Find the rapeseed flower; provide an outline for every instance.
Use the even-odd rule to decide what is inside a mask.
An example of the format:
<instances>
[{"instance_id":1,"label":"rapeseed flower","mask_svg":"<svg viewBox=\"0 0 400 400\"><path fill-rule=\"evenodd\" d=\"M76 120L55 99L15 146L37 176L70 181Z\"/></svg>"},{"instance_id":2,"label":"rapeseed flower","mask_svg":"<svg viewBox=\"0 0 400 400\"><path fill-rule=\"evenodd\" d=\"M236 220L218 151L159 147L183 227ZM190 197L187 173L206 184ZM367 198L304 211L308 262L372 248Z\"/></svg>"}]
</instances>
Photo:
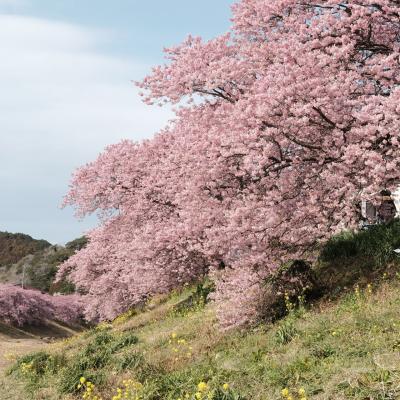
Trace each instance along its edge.
<instances>
[{"instance_id":1,"label":"rapeseed flower","mask_svg":"<svg viewBox=\"0 0 400 400\"><path fill-rule=\"evenodd\" d=\"M200 382L198 385L198 391L200 392L204 392L208 390L208 386L207 383L203 382Z\"/></svg>"},{"instance_id":2,"label":"rapeseed flower","mask_svg":"<svg viewBox=\"0 0 400 400\"><path fill-rule=\"evenodd\" d=\"M299 395L303 397L306 395L305 389L304 388L300 388L298 392Z\"/></svg>"},{"instance_id":3,"label":"rapeseed flower","mask_svg":"<svg viewBox=\"0 0 400 400\"><path fill-rule=\"evenodd\" d=\"M287 398L289 395L289 390L287 388L283 388L285 389L282 389L281 393L282 397L283 397Z\"/></svg>"}]
</instances>

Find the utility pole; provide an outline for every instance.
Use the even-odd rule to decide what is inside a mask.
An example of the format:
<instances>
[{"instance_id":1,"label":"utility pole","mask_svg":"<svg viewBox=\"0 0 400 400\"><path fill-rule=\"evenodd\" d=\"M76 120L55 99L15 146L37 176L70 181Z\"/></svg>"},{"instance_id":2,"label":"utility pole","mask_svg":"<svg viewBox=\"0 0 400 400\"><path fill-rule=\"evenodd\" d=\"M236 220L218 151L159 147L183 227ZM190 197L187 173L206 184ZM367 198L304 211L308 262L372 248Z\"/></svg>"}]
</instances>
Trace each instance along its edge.
<instances>
[{"instance_id":1,"label":"utility pole","mask_svg":"<svg viewBox=\"0 0 400 400\"><path fill-rule=\"evenodd\" d=\"M22 282L21 286L22 288L23 289L24 289L24 285L25 275L26 264L24 264L23 267Z\"/></svg>"}]
</instances>

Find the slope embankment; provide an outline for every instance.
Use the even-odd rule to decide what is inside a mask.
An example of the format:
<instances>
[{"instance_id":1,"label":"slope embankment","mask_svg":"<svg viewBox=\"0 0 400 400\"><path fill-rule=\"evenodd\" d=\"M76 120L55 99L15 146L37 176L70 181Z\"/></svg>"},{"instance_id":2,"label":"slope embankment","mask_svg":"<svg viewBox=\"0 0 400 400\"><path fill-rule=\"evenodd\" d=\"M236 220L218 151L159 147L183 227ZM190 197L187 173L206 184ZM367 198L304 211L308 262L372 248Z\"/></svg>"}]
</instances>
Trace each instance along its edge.
<instances>
[{"instance_id":1,"label":"slope embankment","mask_svg":"<svg viewBox=\"0 0 400 400\"><path fill-rule=\"evenodd\" d=\"M347 232L335 237L325 245L313 270L321 291L319 297L307 299L302 296L290 296L284 289L272 292L276 298L280 296L286 309L281 318L261 320L256 326L225 331L219 329L214 302L208 300L209 282L177 290L168 295L152 298L143 308L130 310L111 323L104 323L74 335L70 339L44 345L43 336L51 336L29 330L25 344L20 344L22 351L33 350L12 363L9 375L1 379L0 399L11 400L29 399L36 400L99 399L108 400L125 398L129 400L280 400L284 399L301 400L394 400L400 398L400 260L392 250L400 246L400 223L387 226L379 226L368 231L356 233ZM9 346L19 342L18 332L13 331L6 341ZM275 275L282 285L289 281L284 273ZM266 317L270 308L263 313Z\"/></svg>"},{"instance_id":2,"label":"slope embankment","mask_svg":"<svg viewBox=\"0 0 400 400\"><path fill-rule=\"evenodd\" d=\"M173 294L166 298L153 300L144 310L125 314L111 324L104 324L76 335L69 340L44 346L32 341L33 350L44 350L22 359L14 365L14 372L5 379L5 385L15 384L17 393L4 398L10 400L23 399L29 389L35 400L81 399L87 389L86 383L77 388L82 377L93 383L91 394L109 400L118 394L118 388L124 393L126 384L135 387L140 400L183 399L206 398L211 392L214 400L257 400L290 398L295 399L358 399L398 399L400 395L400 279L395 275L383 274L373 282L352 287L333 300L326 298L309 306L292 309L285 318L272 324L259 326L253 329L222 332L217 329L213 305L189 301L194 289ZM33 363L34 367L22 373L27 363ZM204 397L196 397L200 386L203 391Z\"/></svg>"}]
</instances>

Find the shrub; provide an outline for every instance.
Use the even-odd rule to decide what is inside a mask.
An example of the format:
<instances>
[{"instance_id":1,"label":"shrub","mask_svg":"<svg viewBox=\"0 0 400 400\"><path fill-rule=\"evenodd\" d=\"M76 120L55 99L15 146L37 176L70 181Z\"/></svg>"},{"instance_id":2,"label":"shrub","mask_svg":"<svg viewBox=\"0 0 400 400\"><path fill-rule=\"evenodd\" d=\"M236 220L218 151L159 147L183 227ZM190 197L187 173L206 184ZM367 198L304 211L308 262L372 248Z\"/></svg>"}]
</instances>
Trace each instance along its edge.
<instances>
[{"instance_id":1,"label":"shrub","mask_svg":"<svg viewBox=\"0 0 400 400\"><path fill-rule=\"evenodd\" d=\"M294 339L298 334L298 331L295 326L293 321L290 319L288 319L284 321L279 325L275 334L276 342L280 345L284 345L288 343Z\"/></svg>"},{"instance_id":2,"label":"shrub","mask_svg":"<svg viewBox=\"0 0 400 400\"><path fill-rule=\"evenodd\" d=\"M56 293L61 294L72 294L76 292L76 289L74 284L70 282L66 279L62 279L56 282L52 282L49 288L49 293L52 294Z\"/></svg>"},{"instance_id":3,"label":"shrub","mask_svg":"<svg viewBox=\"0 0 400 400\"><path fill-rule=\"evenodd\" d=\"M130 352L124 353L119 357L117 359L115 363L115 368L116 366L117 371L132 370L136 370L140 368L141 369L145 364L145 360L142 353L141 353L134 351L135 352Z\"/></svg>"},{"instance_id":4,"label":"shrub","mask_svg":"<svg viewBox=\"0 0 400 400\"><path fill-rule=\"evenodd\" d=\"M63 394L76 393L80 391L77 386L80 382L80 378L84 376L91 382L97 385L102 385L106 380L106 376L103 371L90 371L85 368L85 365L78 361L68 365L64 368L61 371L59 379L59 392Z\"/></svg>"},{"instance_id":5,"label":"shrub","mask_svg":"<svg viewBox=\"0 0 400 400\"><path fill-rule=\"evenodd\" d=\"M361 282L366 284L380 277L396 267L400 263L400 259L393 250L400 247L400 221L396 220L387 225L379 225L373 226L365 231L347 231L333 237L322 247L318 263L316 265L316 273L329 294L331 298L342 294L343 290Z\"/></svg>"},{"instance_id":6,"label":"shrub","mask_svg":"<svg viewBox=\"0 0 400 400\"><path fill-rule=\"evenodd\" d=\"M207 383L201 380L198 384L186 391L184 390L179 390L179 387L174 388L176 393L180 392L179 397L190 400L245 400L245 398L238 393L227 384L228 383L220 384L217 382L211 382ZM170 395L174 396L172 392L171 390ZM168 388L167 390L163 393L168 393ZM169 389L173 389L171 386Z\"/></svg>"}]
</instances>

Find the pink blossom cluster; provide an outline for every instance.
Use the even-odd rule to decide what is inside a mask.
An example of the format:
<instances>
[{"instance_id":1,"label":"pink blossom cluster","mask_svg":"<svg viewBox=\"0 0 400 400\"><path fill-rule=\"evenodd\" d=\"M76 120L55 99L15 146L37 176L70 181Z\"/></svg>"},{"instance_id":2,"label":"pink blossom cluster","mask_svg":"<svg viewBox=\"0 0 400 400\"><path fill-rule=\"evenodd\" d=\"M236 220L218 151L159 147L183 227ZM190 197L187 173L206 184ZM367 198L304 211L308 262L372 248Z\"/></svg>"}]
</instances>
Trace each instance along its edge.
<instances>
[{"instance_id":1,"label":"pink blossom cluster","mask_svg":"<svg viewBox=\"0 0 400 400\"><path fill-rule=\"evenodd\" d=\"M49 320L55 320L63 322L69 325L73 325L82 321L83 313L83 306L81 297L77 295L69 295L51 296L36 290L23 289L17 286L0 284L0 322L17 326L45 324Z\"/></svg>"},{"instance_id":2,"label":"pink blossom cluster","mask_svg":"<svg viewBox=\"0 0 400 400\"><path fill-rule=\"evenodd\" d=\"M91 319L108 319L152 295L195 280L207 274L216 282L215 300L221 326L228 327L255 322L264 279L283 262L291 259L312 257L317 246L337 231L357 225L359 199L368 198L381 189L394 187L399 181L400 159L400 4L392 0L338 2L331 0L242 0L233 6L233 25L230 32L207 42L191 37L178 47L166 49L167 63L157 67L139 85L146 103L177 104L176 118L152 139L139 143L127 141L108 147L98 159L75 172L65 204L75 206L79 216L100 211L100 225L89 234L89 245L63 264L59 276L67 274L86 296L86 316Z\"/></svg>"}]
</instances>

